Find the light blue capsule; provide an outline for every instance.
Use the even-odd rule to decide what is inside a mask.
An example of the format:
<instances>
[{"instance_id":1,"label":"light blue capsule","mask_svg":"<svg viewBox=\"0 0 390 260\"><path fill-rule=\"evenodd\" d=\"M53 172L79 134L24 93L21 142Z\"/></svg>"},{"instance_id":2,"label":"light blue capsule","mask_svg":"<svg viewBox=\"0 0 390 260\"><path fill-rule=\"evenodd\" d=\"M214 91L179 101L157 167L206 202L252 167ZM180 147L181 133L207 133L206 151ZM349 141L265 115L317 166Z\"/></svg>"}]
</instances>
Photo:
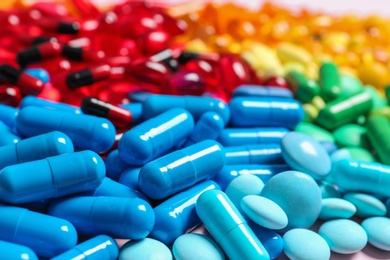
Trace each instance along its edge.
<instances>
[{"instance_id":1,"label":"light blue capsule","mask_svg":"<svg viewBox=\"0 0 390 260\"><path fill-rule=\"evenodd\" d=\"M356 209L355 205L348 201L344 199L338 198L326 198L322 200L322 208L319 217L320 218L324 220L336 219L343 218L350 218L356 213Z\"/></svg>"},{"instance_id":2,"label":"light blue capsule","mask_svg":"<svg viewBox=\"0 0 390 260\"><path fill-rule=\"evenodd\" d=\"M346 193L343 198L353 204L357 208L356 215L365 218L377 216L385 216L387 212L386 205L377 198L371 195L362 193Z\"/></svg>"},{"instance_id":3,"label":"light blue capsule","mask_svg":"<svg viewBox=\"0 0 390 260\"><path fill-rule=\"evenodd\" d=\"M132 168L132 166L131 166L122 160L117 149L115 149L108 154L105 160L106 170L106 176L116 181L120 178L121 174L127 169Z\"/></svg>"},{"instance_id":4,"label":"light blue capsule","mask_svg":"<svg viewBox=\"0 0 390 260\"><path fill-rule=\"evenodd\" d=\"M17 115L19 111L20 110L16 108L11 106L0 104L0 121L1 121L12 130L14 129L15 124Z\"/></svg>"},{"instance_id":5,"label":"light blue capsule","mask_svg":"<svg viewBox=\"0 0 390 260\"><path fill-rule=\"evenodd\" d=\"M285 160L283 158L281 149L280 144L270 143L272 144L255 144L249 145L235 146L225 147L225 157L226 157L225 161L226 165L245 164L285 164Z\"/></svg>"},{"instance_id":6,"label":"light blue capsule","mask_svg":"<svg viewBox=\"0 0 390 260\"><path fill-rule=\"evenodd\" d=\"M308 135L302 133L296 132L289 132L283 137L281 145L282 155L287 164L293 169L308 174L312 177L317 180L322 179L330 172L331 168L331 162L328 154L324 148L313 138Z\"/></svg>"},{"instance_id":7,"label":"light blue capsule","mask_svg":"<svg viewBox=\"0 0 390 260\"><path fill-rule=\"evenodd\" d=\"M355 253L363 249L366 245L368 240L367 235L363 228L357 223L351 220L345 219L337 219L328 221L321 225L318 231L318 234L323 237L328 244L331 250L334 252L342 254L350 254Z\"/></svg>"},{"instance_id":8,"label":"light blue capsule","mask_svg":"<svg viewBox=\"0 0 390 260\"><path fill-rule=\"evenodd\" d=\"M78 108L65 103L60 102L56 102L49 100L48 100L34 96L25 96L21 101L20 106L19 104L20 109L30 106L34 106L44 108L51 109L78 114L82 113L81 109Z\"/></svg>"},{"instance_id":9,"label":"light blue capsule","mask_svg":"<svg viewBox=\"0 0 390 260\"><path fill-rule=\"evenodd\" d=\"M296 228L289 231L285 233L283 237L284 245L284 251L287 256L291 259L307 259L326 260L330 259L330 249L327 243L321 236L314 232L310 230L306 229Z\"/></svg>"},{"instance_id":10,"label":"light blue capsule","mask_svg":"<svg viewBox=\"0 0 390 260\"><path fill-rule=\"evenodd\" d=\"M368 242L372 245L378 248L386 251L390 251L390 219L385 217L373 217L365 219L362 223L362 228L366 231L368 238Z\"/></svg>"},{"instance_id":11,"label":"light blue capsule","mask_svg":"<svg viewBox=\"0 0 390 260\"><path fill-rule=\"evenodd\" d=\"M142 167L139 167L135 168L129 168L122 172L118 181L120 183L134 190L140 191L140 190L138 182L139 175L141 168Z\"/></svg>"},{"instance_id":12,"label":"light blue capsule","mask_svg":"<svg viewBox=\"0 0 390 260\"><path fill-rule=\"evenodd\" d=\"M197 260L201 259L206 260L224 260L225 258L223 251L219 247L212 239L204 235L193 233L188 233L190 234L185 234L177 238L174 243L172 249L175 259L180 260Z\"/></svg>"},{"instance_id":13,"label":"light blue capsule","mask_svg":"<svg viewBox=\"0 0 390 260\"><path fill-rule=\"evenodd\" d=\"M0 258L2 259L23 260L38 260L38 258L36 254L29 248L25 246L0 240Z\"/></svg>"},{"instance_id":14,"label":"light blue capsule","mask_svg":"<svg viewBox=\"0 0 390 260\"><path fill-rule=\"evenodd\" d=\"M293 99L293 94L289 89L277 87L273 87L257 85L239 85L233 92L233 97L244 96L249 96L254 97L252 96L265 97L272 97L289 98Z\"/></svg>"},{"instance_id":15,"label":"light blue capsule","mask_svg":"<svg viewBox=\"0 0 390 260\"><path fill-rule=\"evenodd\" d=\"M21 140L20 136L19 136L10 128L4 123L1 120L0 123L0 146L4 146L8 145L15 144Z\"/></svg>"},{"instance_id":16,"label":"light blue capsule","mask_svg":"<svg viewBox=\"0 0 390 260\"><path fill-rule=\"evenodd\" d=\"M45 84L49 82L50 81L50 77L48 71L42 68L28 68L30 69L25 69L24 72L34 77L39 79L45 83Z\"/></svg>"},{"instance_id":17,"label":"light blue capsule","mask_svg":"<svg viewBox=\"0 0 390 260\"><path fill-rule=\"evenodd\" d=\"M141 260L139 259L148 260L172 260L172 254L169 248L165 245L159 241L151 238L145 238L141 240L130 241L123 245L123 246L120 250L119 256L118 260Z\"/></svg>"}]
</instances>

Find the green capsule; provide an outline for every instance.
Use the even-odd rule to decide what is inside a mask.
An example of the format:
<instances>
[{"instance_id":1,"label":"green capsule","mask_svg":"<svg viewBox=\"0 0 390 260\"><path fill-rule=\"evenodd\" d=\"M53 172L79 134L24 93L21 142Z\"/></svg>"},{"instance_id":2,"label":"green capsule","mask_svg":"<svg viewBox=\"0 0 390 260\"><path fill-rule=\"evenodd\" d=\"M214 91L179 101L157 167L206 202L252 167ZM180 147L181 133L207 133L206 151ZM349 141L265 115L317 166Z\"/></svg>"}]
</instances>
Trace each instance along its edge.
<instances>
[{"instance_id":1,"label":"green capsule","mask_svg":"<svg viewBox=\"0 0 390 260\"><path fill-rule=\"evenodd\" d=\"M369 142L367 138L367 132L365 127L355 124L347 124L345 125L340 127L335 130L334 129L333 136L334 134L335 141L338 147L363 147L369 149L370 147Z\"/></svg>"},{"instance_id":2,"label":"green capsule","mask_svg":"<svg viewBox=\"0 0 390 260\"><path fill-rule=\"evenodd\" d=\"M309 102L317 95L320 93L320 89L317 83L313 80L309 79L302 73L296 71L292 71L287 74L286 79L289 85L292 89L295 94L296 97L299 101L304 103Z\"/></svg>"},{"instance_id":3,"label":"green capsule","mask_svg":"<svg viewBox=\"0 0 390 260\"><path fill-rule=\"evenodd\" d=\"M388 119L384 116L380 115L374 115L369 117L366 125L368 138L373 148L376 152L378 156L380 161L384 164L390 165L390 123Z\"/></svg>"},{"instance_id":4,"label":"green capsule","mask_svg":"<svg viewBox=\"0 0 390 260\"><path fill-rule=\"evenodd\" d=\"M324 62L320 67L319 74L320 96L327 102L334 100L341 94L340 79L338 68L335 63L329 62Z\"/></svg>"},{"instance_id":5,"label":"green capsule","mask_svg":"<svg viewBox=\"0 0 390 260\"><path fill-rule=\"evenodd\" d=\"M370 93L366 91L360 93L346 99L338 99L331 102L326 105L325 108L320 111L316 120L317 124L329 130L333 130L345 124L352 123L356 121L359 116L367 114L370 110L372 105L372 98Z\"/></svg>"},{"instance_id":6,"label":"green capsule","mask_svg":"<svg viewBox=\"0 0 390 260\"><path fill-rule=\"evenodd\" d=\"M338 98L347 98L354 95L359 93L363 91L363 86L361 82L356 78L348 75L340 75L340 83L341 93Z\"/></svg>"},{"instance_id":7,"label":"green capsule","mask_svg":"<svg viewBox=\"0 0 390 260\"><path fill-rule=\"evenodd\" d=\"M335 142L335 139L332 133L322 128L311 123L304 122L300 122L295 128L294 131L304 133L312 137L318 141L320 142L323 141Z\"/></svg>"},{"instance_id":8,"label":"green capsule","mask_svg":"<svg viewBox=\"0 0 390 260\"><path fill-rule=\"evenodd\" d=\"M305 117L303 121L306 122L312 122L317 118L319 111L315 106L310 103L305 103L307 104L303 104L302 106L305 113Z\"/></svg>"},{"instance_id":9,"label":"green capsule","mask_svg":"<svg viewBox=\"0 0 390 260\"><path fill-rule=\"evenodd\" d=\"M381 115L385 116L389 121L390 119L390 107L388 106L378 109L374 110L373 109L370 113L370 117L372 115Z\"/></svg>"},{"instance_id":10,"label":"green capsule","mask_svg":"<svg viewBox=\"0 0 390 260\"><path fill-rule=\"evenodd\" d=\"M387 102L390 106L390 85L389 85L385 87L385 93L387 101Z\"/></svg>"},{"instance_id":11,"label":"green capsule","mask_svg":"<svg viewBox=\"0 0 390 260\"><path fill-rule=\"evenodd\" d=\"M378 92L374 87L367 85L364 89L368 91L372 96L373 104L372 106L372 110L374 110L382 108L387 106L387 100L384 99Z\"/></svg>"}]
</instances>

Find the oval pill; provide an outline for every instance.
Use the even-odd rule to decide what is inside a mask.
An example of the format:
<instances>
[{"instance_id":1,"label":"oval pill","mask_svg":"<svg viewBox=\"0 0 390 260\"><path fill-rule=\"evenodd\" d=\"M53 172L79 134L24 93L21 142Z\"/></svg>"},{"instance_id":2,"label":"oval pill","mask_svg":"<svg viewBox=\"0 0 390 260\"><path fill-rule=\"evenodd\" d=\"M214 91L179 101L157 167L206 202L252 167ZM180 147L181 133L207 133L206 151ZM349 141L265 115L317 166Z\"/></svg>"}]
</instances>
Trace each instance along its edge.
<instances>
[{"instance_id":1,"label":"oval pill","mask_svg":"<svg viewBox=\"0 0 390 260\"><path fill-rule=\"evenodd\" d=\"M371 195L362 193L348 193L343 196L343 198L351 203L356 207L357 211L356 210L356 215L360 217L365 218L377 216L385 216L387 212L387 210L385 204L377 198Z\"/></svg>"},{"instance_id":2,"label":"oval pill","mask_svg":"<svg viewBox=\"0 0 390 260\"><path fill-rule=\"evenodd\" d=\"M321 225L318 231L318 234L323 237L328 244L331 250L334 252L342 254L350 254L355 253L361 250L366 246L367 242L367 235L363 228L358 224L352 220L344 219L337 219L328 221Z\"/></svg>"},{"instance_id":3,"label":"oval pill","mask_svg":"<svg viewBox=\"0 0 390 260\"><path fill-rule=\"evenodd\" d=\"M390 251L390 219L385 217L372 217L365 219L362 223L362 228L366 231L368 238L368 242L372 245L378 248L386 251Z\"/></svg>"},{"instance_id":4,"label":"oval pill","mask_svg":"<svg viewBox=\"0 0 390 260\"><path fill-rule=\"evenodd\" d=\"M284 251L287 256L291 259L311 259L326 260L330 259L330 249L327 243L321 236L314 232L310 230L306 229L297 228L288 231L284 234L283 238L284 244Z\"/></svg>"},{"instance_id":5,"label":"oval pill","mask_svg":"<svg viewBox=\"0 0 390 260\"><path fill-rule=\"evenodd\" d=\"M172 260L172 254L169 248L165 245L159 241L151 238L145 238L141 240L136 240L127 242L120 250L118 260L136 260L140 259L151 260Z\"/></svg>"},{"instance_id":6,"label":"oval pill","mask_svg":"<svg viewBox=\"0 0 390 260\"><path fill-rule=\"evenodd\" d=\"M172 248L173 256L178 260L195 260L199 259L210 260L224 260L225 258L223 251L219 247L212 239L204 235L193 233L188 233L190 234L185 234L177 238L174 243Z\"/></svg>"},{"instance_id":7,"label":"oval pill","mask_svg":"<svg viewBox=\"0 0 390 260\"><path fill-rule=\"evenodd\" d=\"M281 229L287 226L288 222L287 216L283 210L274 202L264 197L260 196L253 195L249 195L242 198L240 205L243 212L253 221L259 225L266 228L273 229Z\"/></svg>"},{"instance_id":8,"label":"oval pill","mask_svg":"<svg viewBox=\"0 0 390 260\"><path fill-rule=\"evenodd\" d=\"M322 208L319 217L320 218L324 220L334 219L345 218L351 218L356 212L356 206L347 200L339 198L324 198L322 201Z\"/></svg>"}]
</instances>

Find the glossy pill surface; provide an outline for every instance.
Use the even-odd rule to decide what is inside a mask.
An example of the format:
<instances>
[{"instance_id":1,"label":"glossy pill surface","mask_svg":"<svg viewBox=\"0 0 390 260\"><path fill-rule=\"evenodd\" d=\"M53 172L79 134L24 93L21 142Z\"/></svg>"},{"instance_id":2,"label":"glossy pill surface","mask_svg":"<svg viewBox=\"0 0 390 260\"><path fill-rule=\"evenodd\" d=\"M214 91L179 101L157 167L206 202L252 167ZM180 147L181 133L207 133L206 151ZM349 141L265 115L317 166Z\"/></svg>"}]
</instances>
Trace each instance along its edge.
<instances>
[{"instance_id":1,"label":"glossy pill surface","mask_svg":"<svg viewBox=\"0 0 390 260\"><path fill-rule=\"evenodd\" d=\"M263 128L257 127L259 128L225 128L219 136L217 140L224 146L236 146L248 144L255 144L276 143L280 143L283 137L289 130L285 128L267 127L261 127Z\"/></svg>"},{"instance_id":2,"label":"glossy pill surface","mask_svg":"<svg viewBox=\"0 0 390 260\"><path fill-rule=\"evenodd\" d=\"M284 234L283 238L284 244L284 251L287 256L291 259L311 259L326 260L330 259L330 249L327 243L321 236L314 232L310 230L306 229L297 228L288 231Z\"/></svg>"},{"instance_id":3,"label":"glossy pill surface","mask_svg":"<svg viewBox=\"0 0 390 260\"><path fill-rule=\"evenodd\" d=\"M225 160L223 147L215 141L211 140L206 140L201 142L180 150L173 152L148 163L141 168L138 181L140 188L148 198L159 199L165 198L189 187L202 180L213 176L223 168Z\"/></svg>"},{"instance_id":4,"label":"glossy pill surface","mask_svg":"<svg viewBox=\"0 0 390 260\"><path fill-rule=\"evenodd\" d=\"M65 219L72 223L75 227L79 234L92 235L106 234L116 238L141 239L147 236L152 229L155 221L155 216L152 208L146 201L136 198L126 198L102 196L98 197L75 197L58 201L52 204L49 209L49 214L55 216Z\"/></svg>"},{"instance_id":5,"label":"glossy pill surface","mask_svg":"<svg viewBox=\"0 0 390 260\"><path fill-rule=\"evenodd\" d=\"M0 208L1 217L0 222L0 228L3 232L0 232L0 240L4 240L10 242L20 244L31 248L37 255L45 257L53 257L75 246L77 242L77 234L73 225L67 221L63 219L35 212L20 207L6 206L1 203Z\"/></svg>"},{"instance_id":6,"label":"glossy pill surface","mask_svg":"<svg viewBox=\"0 0 390 260\"><path fill-rule=\"evenodd\" d=\"M127 163L131 165L142 165L169 151L171 148L190 135L194 126L193 118L190 113L183 109L179 108L175 108L165 112L138 125L125 133L118 142L118 149L120 157Z\"/></svg>"},{"instance_id":7,"label":"glossy pill surface","mask_svg":"<svg viewBox=\"0 0 390 260\"><path fill-rule=\"evenodd\" d=\"M214 182L209 180L206 180L187 189L169 198L154 208L154 211L156 218L155 224L151 233L150 232L150 237L157 239L165 244L172 244L175 240L177 238L201 223L201 221L196 213L195 206L197 200L200 195L207 190L220 189L218 185Z\"/></svg>"},{"instance_id":8,"label":"glossy pill surface","mask_svg":"<svg viewBox=\"0 0 390 260\"><path fill-rule=\"evenodd\" d=\"M343 218L349 218L353 216L356 212L356 208L354 204L353 204L347 200L339 198L324 198L322 201L322 208L319 217L320 218L324 220Z\"/></svg>"},{"instance_id":9,"label":"glossy pill surface","mask_svg":"<svg viewBox=\"0 0 390 260\"><path fill-rule=\"evenodd\" d=\"M177 238L174 243L172 248L173 256L178 260L185 260L183 259L192 260L202 259L215 260L224 260L225 258L223 251L219 247L212 239L204 235L193 233L188 233L190 234L185 234Z\"/></svg>"},{"instance_id":10,"label":"glossy pill surface","mask_svg":"<svg viewBox=\"0 0 390 260\"><path fill-rule=\"evenodd\" d=\"M225 157L226 157L225 161L226 165L243 164L284 164L285 162L283 158L280 144L272 143L269 144L254 144L235 146L231 146L225 147Z\"/></svg>"},{"instance_id":11,"label":"glossy pill surface","mask_svg":"<svg viewBox=\"0 0 390 260\"><path fill-rule=\"evenodd\" d=\"M76 114L54 110L35 107L25 107L19 111L16 123L16 129L23 137L29 137L56 130L64 133L69 136L73 143L75 148L91 150L97 152L104 152L111 148L115 140L115 128L111 122L106 119L88 115Z\"/></svg>"},{"instance_id":12,"label":"glossy pill surface","mask_svg":"<svg viewBox=\"0 0 390 260\"><path fill-rule=\"evenodd\" d=\"M386 251L390 251L390 219L386 217L373 217L365 219L362 223L362 228L366 231L368 238L368 242L374 246L381 249Z\"/></svg>"},{"instance_id":13,"label":"glossy pill surface","mask_svg":"<svg viewBox=\"0 0 390 260\"><path fill-rule=\"evenodd\" d=\"M25 246L17 244L4 241L0 241L0 257L3 259L10 258L8 259L21 260L38 260L38 258L36 254L29 248Z\"/></svg>"},{"instance_id":14,"label":"glossy pill surface","mask_svg":"<svg viewBox=\"0 0 390 260\"><path fill-rule=\"evenodd\" d=\"M350 254L355 253L363 249L367 243L367 235L363 228L360 225L353 221L345 219L337 219L328 221L321 225L317 233L324 238L332 251L342 254Z\"/></svg>"},{"instance_id":15,"label":"glossy pill surface","mask_svg":"<svg viewBox=\"0 0 390 260\"><path fill-rule=\"evenodd\" d=\"M284 127L292 130L297 124L303 120L304 116L303 108L300 103L292 99L276 98L250 97L237 97L232 99L229 105L231 112L231 116L230 125L237 127L258 127L262 126L277 127Z\"/></svg>"},{"instance_id":16,"label":"glossy pill surface","mask_svg":"<svg viewBox=\"0 0 390 260\"><path fill-rule=\"evenodd\" d=\"M196 203L196 210L198 215L215 240L221 247L228 257L232 259L269 259L269 255L248 225L242 216L226 195L226 194L220 191L210 190L201 194Z\"/></svg>"},{"instance_id":17,"label":"glossy pill surface","mask_svg":"<svg viewBox=\"0 0 390 260\"><path fill-rule=\"evenodd\" d=\"M278 174L271 178L265 185L260 195L273 201L283 209L288 218L288 224L286 230L293 228L307 228L314 224L320 213L321 209L321 193L319 187L312 177L306 174L296 171L287 171Z\"/></svg>"},{"instance_id":18,"label":"glossy pill surface","mask_svg":"<svg viewBox=\"0 0 390 260\"><path fill-rule=\"evenodd\" d=\"M260 226L252 221L248 219L247 220L248 226L249 226L257 237L261 242L268 253L271 259L275 259L282 253L283 249L283 240L281 236L276 232L272 230Z\"/></svg>"},{"instance_id":19,"label":"glossy pill surface","mask_svg":"<svg viewBox=\"0 0 390 260\"><path fill-rule=\"evenodd\" d=\"M315 179L322 179L328 174L331 169L331 162L328 154L322 146L314 139L308 135L302 133L296 132L288 132L283 138L281 143L282 155L287 164L293 169L299 171L303 172L310 175Z\"/></svg>"},{"instance_id":20,"label":"glossy pill surface","mask_svg":"<svg viewBox=\"0 0 390 260\"><path fill-rule=\"evenodd\" d=\"M351 203L356 206L357 212L356 210L356 215L360 217L365 218L377 216L385 216L387 212L387 210L385 204L377 198L371 195L362 193L351 193L344 194L343 198Z\"/></svg>"},{"instance_id":21,"label":"glossy pill surface","mask_svg":"<svg viewBox=\"0 0 390 260\"><path fill-rule=\"evenodd\" d=\"M95 260L102 259L113 260L117 259L119 251L116 243L114 239L108 236L104 235L99 235L83 242L77 245L73 248L51 259L56 260L79 259L83 259L83 258L91 260L97 259Z\"/></svg>"},{"instance_id":22,"label":"glossy pill surface","mask_svg":"<svg viewBox=\"0 0 390 260\"><path fill-rule=\"evenodd\" d=\"M165 245L159 241L151 238L145 238L141 240L136 240L127 242L120 250L118 260L135 260L139 259L152 260L172 260L172 254L169 248Z\"/></svg>"},{"instance_id":23,"label":"glossy pill surface","mask_svg":"<svg viewBox=\"0 0 390 260\"><path fill-rule=\"evenodd\" d=\"M84 151L49 157L45 159L39 160L8 166L0 171L0 182L4 184L0 188L0 199L10 203L17 203L30 202L42 199L59 197L96 188L101 182L105 175L105 168L104 163L99 155L91 151ZM26 177L31 175L31 169L35 175L33 178Z\"/></svg>"},{"instance_id":24,"label":"glossy pill surface","mask_svg":"<svg viewBox=\"0 0 390 260\"><path fill-rule=\"evenodd\" d=\"M46 134L36 136L22 140L15 144L0 147L0 153L4 155L0 160L0 169L10 165L32 161L41 159L62 154L70 153L74 151L73 144L72 142L66 134L57 131L53 131Z\"/></svg>"}]
</instances>

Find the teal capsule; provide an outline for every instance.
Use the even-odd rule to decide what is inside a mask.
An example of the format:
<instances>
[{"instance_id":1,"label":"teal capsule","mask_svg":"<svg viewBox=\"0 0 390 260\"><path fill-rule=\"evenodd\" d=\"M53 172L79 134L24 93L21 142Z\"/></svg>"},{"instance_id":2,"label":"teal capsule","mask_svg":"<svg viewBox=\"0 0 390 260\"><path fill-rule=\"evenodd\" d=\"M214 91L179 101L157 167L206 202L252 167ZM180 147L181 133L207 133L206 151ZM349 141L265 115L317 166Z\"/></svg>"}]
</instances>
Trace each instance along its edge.
<instances>
[{"instance_id":1,"label":"teal capsule","mask_svg":"<svg viewBox=\"0 0 390 260\"><path fill-rule=\"evenodd\" d=\"M324 62L320 67L319 74L320 96L327 102L334 100L341 94L340 80L339 73L337 65L332 62Z\"/></svg>"},{"instance_id":2,"label":"teal capsule","mask_svg":"<svg viewBox=\"0 0 390 260\"><path fill-rule=\"evenodd\" d=\"M372 146L376 152L381 162L385 164L390 165L390 123L388 119L384 116L380 115L374 115L369 117L366 125L367 133L368 138Z\"/></svg>"},{"instance_id":3,"label":"teal capsule","mask_svg":"<svg viewBox=\"0 0 390 260\"><path fill-rule=\"evenodd\" d=\"M309 102L316 96L320 93L320 88L318 84L313 80L309 79L302 73L296 71L292 71L287 74L286 79L289 85L292 89L297 99L302 102Z\"/></svg>"},{"instance_id":4,"label":"teal capsule","mask_svg":"<svg viewBox=\"0 0 390 260\"><path fill-rule=\"evenodd\" d=\"M357 147L370 148L370 145L367 136L367 130L365 127L355 124L346 124L334 130L333 134L337 145L341 148L342 147Z\"/></svg>"},{"instance_id":5,"label":"teal capsule","mask_svg":"<svg viewBox=\"0 0 390 260\"><path fill-rule=\"evenodd\" d=\"M340 84L341 92L338 98L347 98L354 95L359 93L363 90L363 86L361 82L356 78L352 76L346 75L340 75Z\"/></svg>"}]
</instances>

